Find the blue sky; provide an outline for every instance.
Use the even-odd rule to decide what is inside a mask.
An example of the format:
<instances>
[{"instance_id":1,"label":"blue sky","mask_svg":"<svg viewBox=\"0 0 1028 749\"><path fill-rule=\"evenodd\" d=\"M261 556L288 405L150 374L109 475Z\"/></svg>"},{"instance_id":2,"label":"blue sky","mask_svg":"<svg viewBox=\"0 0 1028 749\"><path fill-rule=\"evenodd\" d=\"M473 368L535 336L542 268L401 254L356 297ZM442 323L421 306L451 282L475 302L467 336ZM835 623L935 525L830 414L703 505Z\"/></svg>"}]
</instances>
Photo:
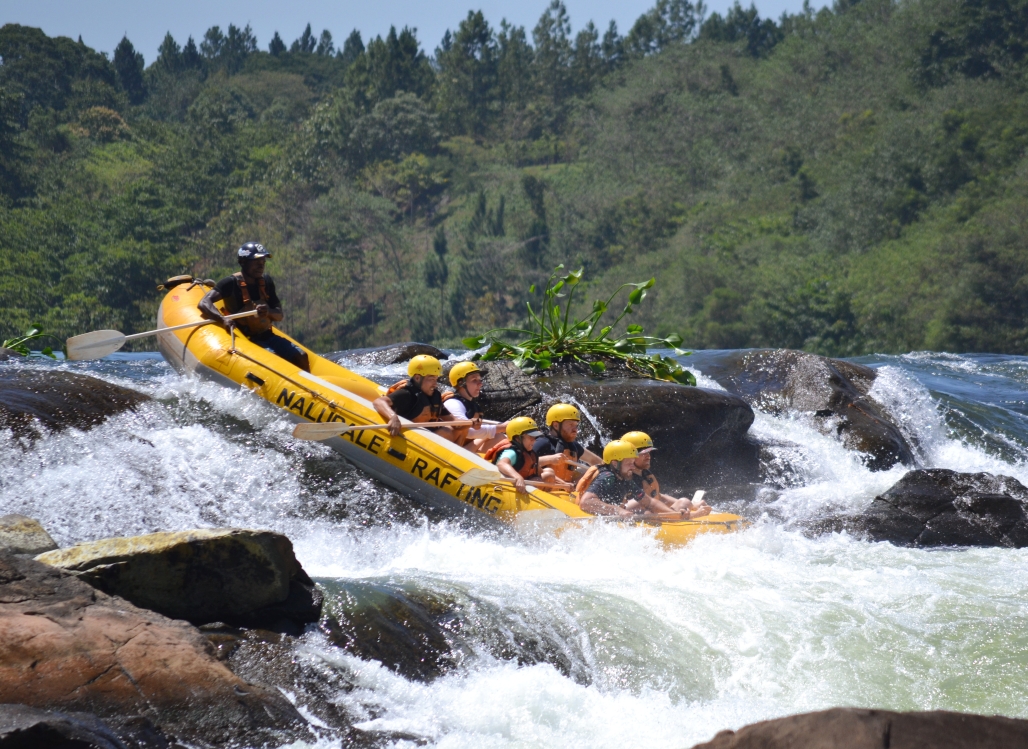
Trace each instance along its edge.
<instances>
[{"instance_id":1,"label":"blue sky","mask_svg":"<svg viewBox=\"0 0 1028 749\"><path fill-rule=\"evenodd\" d=\"M388 32L390 25L416 27L423 47L431 55L446 29L455 28L470 9L481 9L494 27L504 18L531 30L550 0L532 0L513 3L496 0L420 0L414 3L391 0L356 1L300 0L269 2L262 0L175 0L171 2L132 0L4 0L0 5L0 24L15 23L42 28L49 36L79 37L92 47L110 54L125 33L150 64L165 33L169 30L181 45L190 34L198 41L208 27L218 24L224 30L230 23L251 25L263 50L277 29L287 44L300 35L309 21L316 33L327 27L338 44L356 27L365 39ZM653 5L653 0L564 0L575 31L592 19L602 31L613 18L623 35L637 17ZM803 0L761 0L756 5L762 16L778 17L783 11L796 12L802 8ZM730 0L707 0L708 12L724 12L731 4ZM816 9L830 4L824 0L812 0L811 5Z\"/></svg>"}]
</instances>

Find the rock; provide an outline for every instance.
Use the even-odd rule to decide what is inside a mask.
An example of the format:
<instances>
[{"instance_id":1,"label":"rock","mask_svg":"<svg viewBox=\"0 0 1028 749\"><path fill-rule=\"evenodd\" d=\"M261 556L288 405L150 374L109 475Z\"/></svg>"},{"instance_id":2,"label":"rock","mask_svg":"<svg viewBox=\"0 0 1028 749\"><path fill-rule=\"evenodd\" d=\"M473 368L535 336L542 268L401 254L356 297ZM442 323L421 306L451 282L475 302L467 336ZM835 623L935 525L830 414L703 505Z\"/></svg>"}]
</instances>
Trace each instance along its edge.
<instances>
[{"instance_id":1,"label":"rock","mask_svg":"<svg viewBox=\"0 0 1028 749\"><path fill-rule=\"evenodd\" d=\"M430 355L442 360L448 359L448 354L437 348L428 344L413 342L406 342L379 347L354 349L323 354L323 357L335 362L344 364L381 365L387 365L405 362L418 355Z\"/></svg>"},{"instance_id":2,"label":"rock","mask_svg":"<svg viewBox=\"0 0 1028 749\"><path fill-rule=\"evenodd\" d=\"M297 629L297 624L319 620L321 596L294 556L291 542L284 535L268 531L222 529L158 533L135 537L107 539L41 554L37 560L77 574L80 578L108 594L121 596L138 606L195 623L219 621L274 628Z\"/></svg>"},{"instance_id":3,"label":"rock","mask_svg":"<svg viewBox=\"0 0 1028 749\"><path fill-rule=\"evenodd\" d=\"M17 514L11 514L0 517L0 550L5 550L15 554L35 555L56 549L57 545L39 522L31 518Z\"/></svg>"},{"instance_id":4,"label":"rock","mask_svg":"<svg viewBox=\"0 0 1028 749\"><path fill-rule=\"evenodd\" d=\"M1028 489L1013 478L985 473L967 474L944 469L923 469L909 472L883 495L875 498L869 508L857 518L845 521L842 527L875 541L888 541L898 545L923 547L942 546L999 546L1021 548L1028 546Z\"/></svg>"},{"instance_id":5,"label":"rock","mask_svg":"<svg viewBox=\"0 0 1028 749\"><path fill-rule=\"evenodd\" d=\"M1006 749L1017 746L1028 746L1028 720L940 711L903 713L890 711L847 708L834 708L825 711L796 715L752 724L737 731L722 731L709 742L697 745L692 749L884 749Z\"/></svg>"},{"instance_id":6,"label":"rock","mask_svg":"<svg viewBox=\"0 0 1028 749\"><path fill-rule=\"evenodd\" d=\"M493 361L491 362L477 362L483 373L483 390L480 398L487 418L503 422L516 415L524 414L543 401L543 397L534 379L523 373L521 369L509 361ZM448 374L449 367L444 367L444 374Z\"/></svg>"},{"instance_id":7,"label":"rock","mask_svg":"<svg viewBox=\"0 0 1028 749\"><path fill-rule=\"evenodd\" d=\"M304 719L280 693L241 680L216 658L213 646L194 627L136 607L127 601L103 593L66 572L23 557L0 553L0 703L21 703L38 709L91 712L110 725L135 725L146 719L167 738L206 748L234 743L246 745L280 744L310 736Z\"/></svg>"},{"instance_id":8,"label":"rock","mask_svg":"<svg viewBox=\"0 0 1028 749\"><path fill-rule=\"evenodd\" d=\"M598 453L603 440L595 439L597 430L606 438L613 438L631 430L643 430L651 436L658 448L652 468L661 480L662 490L677 493L712 484L738 484L757 480L759 476L758 449L746 436L754 417L752 409L738 396L714 390L643 379L598 381L579 377L551 377L538 379L536 385L546 395L533 414L540 424L544 422L546 409L553 403L566 400L584 408L583 443L594 437L591 447Z\"/></svg>"},{"instance_id":9,"label":"rock","mask_svg":"<svg viewBox=\"0 0 1028 749\"><path fill-rule=\"evenodd\" d=\"M0 347L0 362L4 362L10 360L16 360L24 358L22 354L14 350L2 347Z\"/></svg>"},{"instance_id":10,"label":"rock","mask_svg":"<svg viewBox=\"0 0 1028 749\"><path fill-rule=\"evenodd\" d=\"M847 447L867 455L867 466L872 470L885 470L897 464L916 467L916 460L909 444L899 429L867 394L875 378L875 371L861 365L793 350L782 349L722 352L698 354L691 363L728 390L745 399L752 407L767 413L799 412L810 414L824 431L836 434Z\"/></svg>"},{"instance_id":11,"label":"rock","mask_svg":"<svg viewBox=\"0 0 1028 749\"><path fill-rule=\"evenodd\" d=\"M0 370L0 428L11 428L17 434L32 434L31 424L35 422L54 430L70 427L87 429L103 422L107 417L135 407L150 399L147 395L88 376L57 370L14 368Z\"/></svg>"},{"instance_id":12,"label":"rock","mask_svg":"<svg viewBox=\"0 0 1028 749\"><path fill-rule=\"evenodd\" d=\"M0 749L163 749L170 746L170 742L145 719L133 730L116 732L93 714L78 712L73 713L42 710L19 704L2 704L0 708Z\"/></svg>"},{"instance_id":13,"label":"rock","mask_svg":"<svg viewBox=\"0 0 1028 749\"><path fill-rule=\"evenodd\" d=\"M428 681L453 668L455 657L445 628L454 623L454 603L428 594L415 595L383 585L350 582L344 585L340 605L322 623L322 629L332 643L363 659L376 660L408 679Z\"/></svg>"}]
</instances>

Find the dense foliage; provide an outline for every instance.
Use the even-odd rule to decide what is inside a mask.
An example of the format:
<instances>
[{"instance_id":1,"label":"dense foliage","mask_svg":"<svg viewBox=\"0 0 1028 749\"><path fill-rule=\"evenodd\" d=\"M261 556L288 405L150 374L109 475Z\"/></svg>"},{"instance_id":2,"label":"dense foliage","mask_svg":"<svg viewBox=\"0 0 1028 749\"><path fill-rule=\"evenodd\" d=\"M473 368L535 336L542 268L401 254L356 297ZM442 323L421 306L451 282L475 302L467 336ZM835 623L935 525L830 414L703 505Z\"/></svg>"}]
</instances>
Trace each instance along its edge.
<instances>
[{"instance_id":1,"label":"dense foliage","mask_svg":"<svg viewBox=\"0 0 1028 749\"><path fill-rule=\"evenodd\" d=\"M77 42L13 24L0 28L0 339L37 326L63 336L99 328L139 331L152 327L160 280L185 271L214 278L233 269L233 249L245 240L259 240L275 253L269 268L286 303L286 329L318 350L412 338L452 343L490 329L527 327L525 301L538 304L553 266L582 267L591 281L580 299L609 295L627 278L659 278L633 321L662 337L681 332L688 347L788 346L835 354L930 349L1023 352L1028 346L1028 91L1028 0L837 0L833 8L768 19L740 6L704 19L688 0L660 0L625 33L588 24L574 34L564 5L554 0L531 31L472 12L428 54L408 28L366 41L355 30L338 46L330 32L308 29L289 45L276 33L264 49L248 27L210 28L199 41L166 38L150 65L126 37L110 57Z\"/></svg>"}]
</instances>

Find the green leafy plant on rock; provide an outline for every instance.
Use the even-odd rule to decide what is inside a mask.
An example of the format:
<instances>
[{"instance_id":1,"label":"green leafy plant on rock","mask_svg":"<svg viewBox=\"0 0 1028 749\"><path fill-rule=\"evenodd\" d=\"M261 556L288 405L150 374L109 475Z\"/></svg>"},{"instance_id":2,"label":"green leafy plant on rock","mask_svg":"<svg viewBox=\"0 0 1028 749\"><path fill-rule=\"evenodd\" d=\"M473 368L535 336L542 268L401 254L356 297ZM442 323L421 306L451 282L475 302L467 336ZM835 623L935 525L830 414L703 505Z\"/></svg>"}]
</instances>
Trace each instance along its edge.
<instances>
[{"instance_id":1,"label":"green leafy plant on rock","mask_svg":"<svg viewBox=\"0 0 1028 749\"><path fill-rule=\"evenodd\" d=\"M23 335L5 339L0 347L16 352L24 356L36 355L40 355L55 359L57 359L51 346L47 346L40 351L30 350L27 344L31 341L54 337L49 334L43 333L39 328L32 328Z\"/></svg>"},{"instance_id":2,"label":"green leafy plant on rock","mask_svg":"<svg viewBox=\"0 0 1028 749\"><path fill-rule=\"evenodd\" d=\"M528 302L530 329L500 328L489 331L483 335L464 339L463 343L470 348L488 347L481 360L509 359L528 373L546 370L558 362L577 361L586 363L595 374L606 371L608 361L620 361L630 370L653 379L695 385L695 377L672 357L650 352L650 348L671 348L677 356L690 353L679 348L683 339L676 334L661 338L645 335L641 325L627 325L623 335L615 336L614 331L618 324L642 302L655 282L653 278L645 282L622 284L606 301L594 300L591 314L583 320L571 319L571 309L574 293L581 281L582 270L562 274L565 266L559 265L551 275L544 293L542 307L537 313ZM630 289L627 304L611 324L600 327L600 322L617 295L624 289ZM516 344L503 339L514 334L526 336ZM534 284L529 291L535 293Z\"/></svg>"}]
</instances>

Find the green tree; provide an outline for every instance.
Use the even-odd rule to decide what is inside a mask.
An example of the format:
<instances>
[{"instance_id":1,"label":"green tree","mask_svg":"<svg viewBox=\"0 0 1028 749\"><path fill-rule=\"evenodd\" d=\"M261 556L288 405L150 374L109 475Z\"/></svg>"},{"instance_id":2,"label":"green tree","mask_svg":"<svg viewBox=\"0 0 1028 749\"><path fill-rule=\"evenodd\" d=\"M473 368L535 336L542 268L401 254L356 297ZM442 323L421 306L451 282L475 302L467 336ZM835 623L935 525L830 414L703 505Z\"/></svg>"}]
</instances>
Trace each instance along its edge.
<instances>
[{"instance_id":1,"label":"green tree","mask_svg":"<svg viewBox=\"0 0 1028 749\"><path fill-rule=\"evenodd\" d=\"M503 20L498 34L497 69L499 96L502 106L507 109L522 110L526 107L532 96L532 68L534 57L534 51L528 42L525 27L515 27Z\"/></svg>"},{"instance_id":2,"label":"green tree","mask_svg":"<svg viewBox=\"0 0 1028 749\"><path fill-rule=\"evenodd\" d=\"M402 92L393 97L380 102L366 115L359 118L354 125L349 137L349 158L352 164L359 168L365 164L383 160L399 161L412 152L434 153L439 141L438 123L436 117L418 96Z\"/></svg>"},{"instance_id":3,"label":"green tree","mask_svg":"<svg viewBox=\"0 0 1028 749\"><path fill-rule=\"evenodd\" d=\"M700 27L698 39L726 43L744 42L747 53L754 57L766 56L784 37L784 33L772 19L761 19L755 6L751 5L749 9L743 9L737 0L724 17L717 13L712 14Z\"/></svg>"},{"instance_id":4,"label":"green tree","mask_svg":"<svg viewBox=\"0 0 1028 749\"><path fill-rule=\"evenodd\" d=\"M625 38L625 47L629 54L639 56L656 54L675 44L679 44L689 41L697 29L702 12L702 2L695 5L687 0L657 0L654 7L639 17Z\"/></svg>"},{"instance_id":5,"label":"green tree","mask_svg":"<svg viewBox=\"0 0 1028 749\"><path fill-rule=\"evenodd\" d=\"M286 52L287 48L278 31L276 30L269 44L269 53L273 56L277 57Z\"/></svg>"},{"instance_id":6,"label":"green tree","mask_svg":"<svg viewBox=\"0 0 1028 749\"><path fill-rule=\"evenodd\" d=\"M347 38L342 48L337 54L346 66L350 66L364 53L365 49L360 32L355 28Z\"/></svg>"},{"instance_id":7,"label":"green tree","mask_svg":"<svg viewBox=\"0 0 1028 749\"><path fill-rule=\"evenodd\" d=\"M430 63L420 47L413 30L407 27L398 33L392 26L385 39L379 36L369 42L364 54L359 56L348 72L348 81L369 105L393 96L400 90L423 97L430 92L434 77Z\"/></svg>"},{"instance_id":8,"label":"green tree","mask_svg":"<svg viewBox=\"0 0 1028 749\"><path fill-rule=\"evenodd\" d=\"M290 47L290 52L294 54L313 54L317 45L317 40L312 31L310 22L308 23L300 37L293 41Z\"/></svg>"},{"instance_id":9,"label":"green tree","mask_svg":"<svg viewBox=\"0 0 1028 749\"><path fill-rule=\"evenodd\" d=\"M331 56L336 52L331 33L328 29L324 29L321 33L315 53L322 56Z\"/></svg>"},{"instance_id":10,"label":"green tree","mask_svg":"<svg viewBox=\"0 0 1028 749\"><path fill-rule=\"evenodd\" d=\"M549 106L559 109L573 92L570 69L573 52L570 38L571 30L570 21L566 8L561 0L552 0L550 5L542 15L533 31L533 39L535 43L534 68L534 77L537 89Z\"/></svg>"},{"instance_id":11,"label":"green tree","mask_svg":"<svg viewBox=\"0 0 1028 749\"><path fill-rule=\"evenodd\" d=\"M138 104L142 102L146 94L143 77L144 65L144 57L136 51L127 36L123 36L114 53L113 63L120 86L126 93L131 104Z\"/></svg>"},{"instance_id":12,"label":"green tree","mask_svg":"<svg viewBox=\"0 0 1028 749\"><path fill-rule=\"evenodd\" d=\"M435 101L446 132L481 135L485 132L494 113L497 99L497 49L494 34L481 11L470 11L453 36L447 31L441 46L436 52L436 63L438 71Z\"/></svg>"}]
</instances>

